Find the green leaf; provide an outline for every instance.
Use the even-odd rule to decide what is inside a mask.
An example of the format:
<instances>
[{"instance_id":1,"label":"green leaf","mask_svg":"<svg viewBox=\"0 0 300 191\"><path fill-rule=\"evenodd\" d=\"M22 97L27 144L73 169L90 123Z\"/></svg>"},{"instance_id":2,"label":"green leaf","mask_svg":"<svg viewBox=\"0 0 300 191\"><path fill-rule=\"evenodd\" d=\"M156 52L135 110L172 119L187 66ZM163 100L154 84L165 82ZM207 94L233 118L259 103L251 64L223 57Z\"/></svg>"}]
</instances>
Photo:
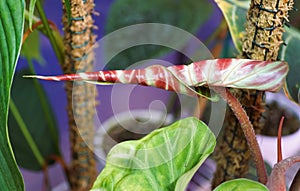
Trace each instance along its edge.
<instances>
[{"instance_id":1,"label":"green leaf","mask_svg":"<svg viewBox=\"0 0 300 191\"><path fill-rule=\"evenodd\" d=\"M147 1L133 0L117 0L112 6L108 17L108 21L106 27L106 32L109 33L113 32L121 28L136 24L149 23L159 23L172 25L191 33L196 33L198 28L207 20L212 9L212 5L208 1L180 0L168 0L164 1L158 0ZM108 69L124 69L138 61L151 58L156 58L165 54L171 51L171 49L163 46L152 45L148 44L148 45L135 46L130 48L129 47L111 60L107 66ZM167 38L174 43L181 44L182 48L186 43L186 39L182 39L171 32L173 31L162 29L154 34L146 34L140 31L131 31L130 35L132 36L134 42L140 38L148 39L148 41L155 41L159 36ZM125 38L119 38L115 43L111 42L106 45L108 51L115 50L131 39Z\"/></svg>"},{"instance_id":2,"label":"green leaf","mask_svg":"<svg viewBox=\"0 0 300 191\"><path fill-rule=\"evenodd\" d=\"M297 71L300 71L300 54L296 53L300 51L300 32L296 29L292 27L289 28L285 27L286 32L284 33L283 38L284 42L288 45L281 47L279 54L279 60L283 60L289 63L289 72L287 76L287 81L286 90L288 97L296 102L300 103L300 76ZM225 0L215 0L222 12L228 24L231 35L236 48L240 53L242 50L242 41L241 41L243 34L247 11L249 7L250 1Z\"/></svg>"},{"instance_id":3,"label":"green leaf","mask_svg":"<svg viewBox=\"0 0 300 191\"><path fill-rule=\"evenodd\" d=\"M19 56L22 39L24 20L25 3L21 0L6 0L4 1L0 1L0 98L1 96L0 103L0 162L1 166L0 171L0 180L1 190L5 190L9 191L14 190L24 190L24 186L22 178L17 166L15 160L11 147L8 136L7 125L8 107L10 96L10 90L13 76L15 69L16 63Z\"/></svg>"},{"instance_id":4,"label":"green leaf","mask_svg":"<svg viewBox=\"0 0 300 191\"><path fill-rule=\"evenodd\" d=\"M214 135L204 123L195 118L191 117L176 122L170 126L156 130L151 133L140 140L123 142L112 148L108 155L105 168L98 177L94 184L92 190L118 190L129 191L134 190L151 191L155 190L159 191L170 190L184 190L192 176L207 157L213 152L216 142Z\"/></svg>"},{"instance_id":5,"label":"green leaf","mask_svg":"<svg viewBox=\"0 0 300 191\"><path fill-rule=\"evenodd\" d=\"M258 182L247 179L241 178L239 179L237 179L225 182L218 186L218 187L213 190L215 191L268 191L267 187L266 187L262 184Z\"/></svg>"},{"instance_id":6,"label":"green leaf","mask_svg":"<svg viewBox=\"0 0 300 191\"><path fill-rule=\"evenodd\" d=\"M300 52L300 31L292 27L284 29L287 31L285 32L283 36L284 40L287 45L288 46L283 46L281 47L279 56L281 60L284 60L288 62L289 66L290 69L286 80L287 82L286 87L285 89L288 96L299 104L300 104L300 77L299 73L300 69L300 55L297 53Z\"/></svg>"},{"instance_id":7,"label":"green leaf","mask_svg":"<svg viewBox=\"0 0 300 191\"><path fill-rule=\"evenodd\" d=\"M37 63L43 64L44 62L44 61L41 55L40 48L40 36L38 31L33 31L24 42L22 46L21 52L21 56L25 57L30 60L35 60L39 62ZM26 27L25 25L25 32L28 28L27 25Z\"/></svg>"},{"instance_id":8,"label":"green leaf","mask_svg":"<svg viewBox=\"0 0 300 191\"><path fill-rule=\"evenodd\" d=\"M48 161L49 157L53 155L59 155L58 144L58 132L56 128L54 133L51 131L47 122L46 116L44 111L39 100L38 92L34 85L34 81L25 79L22 76L31 72L28 70L24 70L17 73L15 76L14 82L12 88L12 97L25 124L34 142L37 147L38 151L43 159L43 161L47 161L47 165L53 164L54 161ZM24 136L18 123L12 113L9 113L9 131L13 149L16 157L17 163L21 166L27 169L32 170L42 170L43 164L38 159L31 148L28 142ZM57 127L55 119L52 111L50 110L47 114L51 116L51 120L54 121L55 127ZM47 108L50 108L49 104ZM42 92L44 95L46 94Z\"/></svg>"},{"instance_id":9,"label":"green leaf","mask_svg":"<svg viewBox=\"0 0 300 191\"><path fill-rule=\"evenodd\" d=\"M64 0L65 8L66 6L66 11L68 19L68 24L71 24L71 5L70 0Z\"/></svg>"},{"instance_id":10,"label":"green leaf","mask_svg":"<svg viewBox=\"0 0 300 191\"><path fill-rule=\"evenodd\" d=\"M34 11L36 0L31 0L29 6L29 27L31 31L32 29L32 23L34 12Z\"/></svg>"}]
</instances>

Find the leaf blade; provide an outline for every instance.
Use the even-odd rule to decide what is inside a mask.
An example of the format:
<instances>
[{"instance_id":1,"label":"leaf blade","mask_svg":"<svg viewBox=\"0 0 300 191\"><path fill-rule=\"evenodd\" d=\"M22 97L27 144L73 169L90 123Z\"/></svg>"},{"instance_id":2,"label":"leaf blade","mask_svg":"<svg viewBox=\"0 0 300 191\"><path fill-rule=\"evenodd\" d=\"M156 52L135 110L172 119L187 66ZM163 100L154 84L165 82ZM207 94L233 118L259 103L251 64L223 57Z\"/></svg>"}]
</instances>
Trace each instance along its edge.
<instances>
[{"instance_id":1,"label":"leaf blade","mask_svg":"<svg viewBox=\"0 0 300 191\"><path fill-rule=\"evenodd\" d=\"M289 71L286 79L287 85L286 83L285 91L288 97L296 103L300 104L300 77L297 73L300 69L300 54L295 54L296 50L300 50L300 32L296 29L292 27L284 27L285 31L283 35L283 41L285 41L287 45L280 48L279 53L279 60L283 60L288 62L290 70ZM242 52L242 43L241 38L242 40L243 32L244 28L243 27L246 21L246 16L248 8L250 4L250 1L225 0L215 0L215 1L221 10L228 24L231 35L233 39L234 44L236 48L239 52Z\"/></svg>"},{"instance_id":2,"label":"leaf blade","mask_svg":"<svg viewBox=\"0 0 300 191\"><path fill-rule=\"evenodd\" d=\"M33 19L34 11L36 0L31 0L29 6L29 29L32 30L32 25Z\"/></svg>"},{"instance_id":3,"label":"leaf blade","mask_svg":"<svg viewBox=\"0 0 300 191\"><path fill-rule=\"evenodd\" d=\"M210 2L189 0L185 1L164 1L156 0L150 1L128 0L117 0L113 4L108 17L108 24L105 26L107 34L131 25L147 23L157 23L170 25L184 30L190 33L195 34L197 30L207 19L212 9ZM115 57L106 65L107 69L125 69L131 65L139 61L151 58L156 58L169 52L173 49L162 46L152 45L155 43L149 44L137 44L133 47L128 47ZM146 39L153 42L160 37L172 42L182 48L186 44L187 40L179 37L172 31L167 30L163 28L159 28L157 33L147 34L142 31L131 31L126 35L127 37L115 39L117 43L108 43L105 52L118 50L123 44L127 44L127 41L133 39L133 42L137 42Z\"/></svg>"},{"instance_id":4,"label":"leaf blade","mask_svg":"<svg viewBox=\"0 0 300 191\"><path fill-rule=\"evenodd\" d=\"M14 114L17 112L10 112L8 123L10 127L9 132L12 145L16 158L18 164L24 168L35 171L42 170L45 164L50 165L55 161L47 160L54 156L59 156L60 154L58 146L58 131L56 128L54 132L51 131L49 122L47 124L46 114L39 99L39 93L37 90L33 81L22 78L24 74L29 72L29 70L21 70L21 71L16 72L12 89L12 100L14 100L16 106L19 114ZM57 127L55 118L52 110L51 109L46 112L54 123L54 128ZM47 108L51 108L44 90L40 86L43 95L46 100ZM33 121L32 113L35 113ZM22 123L18 122L19 121L21 117Z\"/></svg>"},{"instance_id":5,"label":"leaf blade","mask_svg":"<svg viewBox=\"0 0 300 191\"><path fill-rule=\"evenodd\" d=\"M0 1L0 51L1 66L0 71L0 93L1 97L0 106L0 161L1 165L0 172L0 181L1 189L6 190L24 190L24 184L20 173L16 164L9 140L7 129L7 125L8 107L10 96L10 89L15 68L16 64L20 51L24 21L25 3L21 0L18 1L8 0L6 1Z\"/></svg>"},{"instance_id":6,"label":"leaf blade","mask_svg":"<svg viewBox=\"0 0 300 191\"><path fill-rule=\"evenodd\" d=\"M192 174L198 169L194 166L200 166L206 157L213 152L216 141L214 136L207 126L203 122L191 117L179 121L167 127L153 131L153 132L140 140L136 141L129 141L121 143L116 146L109 152L106 166L95 182L93 190L101 189L114 190L112 189L131 190L182 190L186 186L190 179ZM177 183L179 180L179 186Z\"/></svg>"},{"instance_id":7,"label":"leaf blade","mask_svg":"<svg viewBox=\"0 0 300 191\"><path fill-rule=\"evenodd\" d=\"M216 188L215 187L214 191L251 191L255 190L256 191L268 191L268 188L262 184L258 182L243 178L239 178L241 179L237 179L225 182L220 185Z\"/></svg>"}]
</instances>

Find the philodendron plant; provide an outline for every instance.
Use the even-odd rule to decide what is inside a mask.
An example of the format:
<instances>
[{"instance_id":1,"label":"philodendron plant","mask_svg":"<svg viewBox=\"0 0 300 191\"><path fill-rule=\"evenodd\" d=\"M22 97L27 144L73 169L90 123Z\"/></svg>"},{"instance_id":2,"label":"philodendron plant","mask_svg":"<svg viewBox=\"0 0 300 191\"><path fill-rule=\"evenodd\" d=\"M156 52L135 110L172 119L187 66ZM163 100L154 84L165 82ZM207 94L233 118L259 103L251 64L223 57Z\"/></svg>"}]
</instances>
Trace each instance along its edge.
<instances>
[{"instance_id":1,"label":"philodendron plant","mask_svg":"<svg viewBox=\"0 0 300 191\"><path fill-rule=\"evenodd\" d=\"M258 90L276 92L285 84L287 74L293 87L297 87L294 78L290 78L287 69L295 66L291 59L300 55L291 54L289 45L281 51L284 61L269 62L244 59L218 59L201 61L186 65L167 67L157 65L137 70L123 70L101 71L90 73L82 73L48 77L42 76L26 76L49 80L76 80L99 84L106 83L131 83L151 86L192 96L202 96L216 102L219 96L226 100L240 122L254 159L257 169L258 178L261 183L245 179L238 179L223 183L214 190L218 191L243 190L269 190L274 191L285 190L284 173L287 168L299 161L299 157L294 157L280 161L274 168L271 174L268 178L251 123L238 100L231 94L228 88L256 89ZM217 140L207 125L195 118L190 117L178 121L171 125L152 132L140 140L123 142L117 145L109 152L104 170L100 174L94 184L92 190L184 190L194 174L204 161L213 151ZM0 127L1 155L0 182L2 190L24 190L23 181L15 161L7 133L7 123L11 84L16 62L19 56L21 46L25 15L25 1L6 0L0 2L0 55L1 59L0 92L2 100L0 104ZM29 133L23 128L23 132L39 164L37 168L41 169L48 164L42 153L38 153L39 147L32 140ZM32 0L30 4L29 22L35 21L33 15L34 6L36 1ZM13 102L10 103L19 124L24 124ZM294 38L299 41L299 32L291 28L290 38ZM240 3L227 2L227 8L232 6L240 10ZM46 29L40 29L44 32L51 30L45 21ZM61 54L57 57L62 58L63 52L57 47L56 51ZM234 27L237 22L232 24L229 19L229 26ZM57 137L53 136L55 146L57 143ZM55 43L61 42L60 36ZM295 94L291 93L291 97L295 98ZM299 45L291 43L294 47ZM223 14L228 16L228 11ZM38 0L39 10L41 6ZM30 168L36 169L36 165ZM58 155L61 154L55 150Z\"/></svg>"},{"instance_id":2,"label":"philodendron plant","mask_svg":"<svg viewBox=\"0 0 300 191\"><path fill-rule=\"evenodd\" d=\"M251 122L239 102L227 89L229 87L233 88L254 89L265 91L279 91L283 85L288 71L288 63L281 61L274 62L266 61L257 61L245 59L216 59L214 60L204 60L192 64L167 67L156 65L143 69L102 71L54 76L39 76L33 75L25 77L54 81L82 81L99 84L115 83L136 84L155 87L192 96L204 96L215 101L215 96L219 95L226 100L240 122L246 138L251 149L256 166L259 180L267 185L269 189L274 190L285 188L285 181L276 181L281 179L283 170L299 160L297 156L288 165L286 161L281 162L274 170L268 180L264 164ZM140 140L123 142L114 147L108 154L106 166L97 179L92 190L184 190L193 175L200 166L206 157L210 155L214 149L216 140L214 136L207 126L196 118L188 118L178 121L170 126L154 131ZM235 185L244 184L238 189L249 190L253 189L262 190L268 189L262 184L244 179L239 179L221 184L216 190L222 190L235 189ZM208 88L212 89L217 95L205 94Z\"/></svg>"}]
</instances>

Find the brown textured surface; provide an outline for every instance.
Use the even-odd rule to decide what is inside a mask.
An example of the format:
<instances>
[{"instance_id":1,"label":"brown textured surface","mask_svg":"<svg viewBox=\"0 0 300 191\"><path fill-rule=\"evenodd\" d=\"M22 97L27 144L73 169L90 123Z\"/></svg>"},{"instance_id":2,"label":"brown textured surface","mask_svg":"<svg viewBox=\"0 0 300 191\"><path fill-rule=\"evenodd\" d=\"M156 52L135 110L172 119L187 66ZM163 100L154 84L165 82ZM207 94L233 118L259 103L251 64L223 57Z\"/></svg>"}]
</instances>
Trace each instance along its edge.
<instances>
[{"instance_id":1,"label":"brown textured surface","mask_svg":"<svg viewBox=\"0 0 300 191\"><path fill-rule=\"evenodd\" d=\"M223 182L233 179L245 176L248 172L248 166L251 155L243 132L238 121L231 110L228 108L226 113L225 120L223 127L223 135L219 135L217 146L215 152L214 157L217 162L217 167L212 184L213 189L214 188ZM234 96L240 98L240 101L244 107L253 125L256 130L260 129L260 124L261 112L264 106L263 97L263 92L255 91L244 91L232 90Z\"/></svg>"},{"instance_id":2,"label":"brown textured surface","mask_svg":"<svg viewBox=\"0 0 300 191\"><path fill-rule=\"evenodd\" d=\"M288 20L288 11L292 9L293 1L291 0L252 0L247 16L247 22L245 26L245 32L243 40L243 53L241 57L259 60L277 60L278 53L280 46L283 42L282 40L283 26L284 22ZM212 184L213 188L225 181L245 176L248 171L248 166L250 158L251 158L249 149L242 130L238 121L230 109L228 109L223 127L223 135L220 134L214 156L217 162L217 167ZM260 133L262 126L261 116L264 109L264 92L261 92L253 90L249 91L245 90L232 90L233 94L238 98L245 109L252 123L256 133Z\"/></svg>"},{"instance_id":3,"label":"brown textured surface","mask_svg":"<svg viewBox=\"0 0 300 191\"><path fill-rule=\"evenodd\" d=\"M66 85L68 104L67 108L69 121L71 150L72 158L69 176L72 190L89 190L93 183L96 177L96 162L93 151L94 123L93 125L94 119L95 98L96 94L94 85L83 83L76 83L76 88L73 88L73 83L69 81ZM65 62L63 66L64 73L72 73L80 71L91 71L93 68L93 63L94 57L93 52L93 48L95 41L95 37L92 32L93 24L92 13L94 6L93 0L87 0L84 4L83 0L71 0L71 23L68 22L67 14L64 7L64 11L63 20L65 36L64 42L65 48Z\"/></svg>"},{"instance_id":4,"label":"brown textured surface","mask_svg":"<svg viewBox=\"0 0 300 191\"><path fill-rule=\"evenodd\" d=\"M280 46L283 42L282 39L282 35L284 31L283 27L284 23L288 21L288 12L292 9L293 5L293 0L252 0L248 13L247 18L247 22L245 26L245 35L243 39L243 49L244 57L253 59L258 60L277 60L278 53Z\"/></svg>"}]
</instances>

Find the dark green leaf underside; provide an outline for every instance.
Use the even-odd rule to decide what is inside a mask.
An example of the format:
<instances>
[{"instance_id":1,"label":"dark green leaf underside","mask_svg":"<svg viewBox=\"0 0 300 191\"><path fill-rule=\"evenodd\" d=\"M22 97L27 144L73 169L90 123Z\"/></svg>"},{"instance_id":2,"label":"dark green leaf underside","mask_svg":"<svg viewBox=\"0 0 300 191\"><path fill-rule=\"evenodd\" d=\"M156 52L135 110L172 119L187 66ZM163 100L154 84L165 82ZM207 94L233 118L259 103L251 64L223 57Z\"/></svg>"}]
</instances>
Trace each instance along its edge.
<instances>
[{"instance_id":1,"label":"dark green leaf underside","mask_svg":"<svg viewBox=\"0 0 300 191\"><path fill-rule=\"evenodd\" d=\"M34 85L34 81L23 78L22 76L31 72L29 70L25 70L20 72L16 73L13 84L12 89L12 97L18 109L20 114L36 144L45 161L53 155L59 155L56 145L58 145L58 143L54 141L58 139L58 135L56 130L55 139L53 141L51 134L46 118L39 99L38 93ZM24 168L31 170L43 170L39 163L35 157L26 140L20 129L20 128L11 112L9 115L9 131L13 149L16 157L17 163ZM48 111L53 121L56 122L52 111ZM53 163L53 161L48 161L48 165Z\"/></svg>"}]
</instances>

